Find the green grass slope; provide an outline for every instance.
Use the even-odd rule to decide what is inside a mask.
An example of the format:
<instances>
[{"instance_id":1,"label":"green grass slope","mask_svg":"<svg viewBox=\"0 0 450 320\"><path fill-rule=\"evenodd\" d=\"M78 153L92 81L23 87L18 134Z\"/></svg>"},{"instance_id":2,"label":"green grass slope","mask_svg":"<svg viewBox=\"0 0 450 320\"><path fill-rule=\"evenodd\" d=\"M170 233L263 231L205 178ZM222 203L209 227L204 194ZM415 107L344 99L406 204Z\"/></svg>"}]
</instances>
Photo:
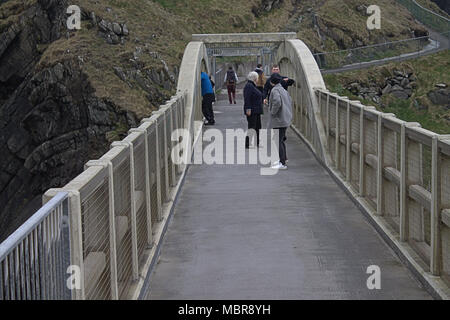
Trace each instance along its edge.
<instances>
[{"instance_id":1,"label":"green grass slope","mask_svg":"<svg viewBox=\"0 0 450 320\"><path fill-rule=\"evenodd\" d=\"M419 122L425 128L441 134L450 134L450 100L445 104L437 105L430 100L429 93L437 90L436 84L443 84L450 85L450 49L439 53L399 63L391 63L386 65L355 71L323 76L329 90L362 102L367 105L372 105L376 107L380 110L387 113L395 113L397 117L403 120L413 122ZM416 81L417 87L414 89L411 97L405 100L396 98L391 94L382 95L380 104L376 104L372 101L361 99L356 96L350 91L346 89L349 84L357 82L368 86L369 83L376 84L383 88L385 78L393 76L395 70L407 73L413 73L417 79Z\"/></svg>"}]
</instances>

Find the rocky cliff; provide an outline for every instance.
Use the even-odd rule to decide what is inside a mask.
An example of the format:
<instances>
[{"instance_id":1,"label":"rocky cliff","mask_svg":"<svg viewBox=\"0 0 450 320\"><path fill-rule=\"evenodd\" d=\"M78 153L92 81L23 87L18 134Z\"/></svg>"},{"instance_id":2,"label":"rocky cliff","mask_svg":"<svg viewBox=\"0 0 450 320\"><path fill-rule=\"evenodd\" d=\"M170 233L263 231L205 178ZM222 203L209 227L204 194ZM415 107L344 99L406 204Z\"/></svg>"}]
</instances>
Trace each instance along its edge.
<instances>
[{"instance_id":1,"label":"rocky cliff","mask_svg":"<svg viewBox=\"0 0 450 320\"><path fill-rule=\"evenodd\" d=\"M48 188L54 186L62 186L83 170L83 166L90 158L101 155L108 147L107 134L121 127L126 129L137 122L135 115L121 109L109 101L97 98L77 59L62 59L53 65L45 66L37 65L42 53L39 49L39 45L47 45L60 38L66 5L65 1L40 0L21 14L17 22L11 24L7 30L1 34L2 39L0 53L0 79L3 103L0 109L0 197L0 238L11 231L12 227L19 225L39 204L40 195Z\"/></svg>"}]
</instances>

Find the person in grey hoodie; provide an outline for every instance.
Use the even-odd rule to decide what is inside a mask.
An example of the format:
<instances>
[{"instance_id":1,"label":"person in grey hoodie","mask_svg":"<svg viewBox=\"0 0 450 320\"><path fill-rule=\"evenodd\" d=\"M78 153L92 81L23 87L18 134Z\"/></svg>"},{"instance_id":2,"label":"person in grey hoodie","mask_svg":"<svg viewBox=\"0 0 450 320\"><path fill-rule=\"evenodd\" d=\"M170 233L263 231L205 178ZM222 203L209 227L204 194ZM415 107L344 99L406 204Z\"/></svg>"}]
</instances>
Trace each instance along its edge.
<instances>
[{"instance_id":1,"label":"person in grey hoodie","mask_svg":"<svg viewBox=\"0 0 450 320\"><path fill-rule=\"evenodd\" d=\"M292 123L293 118L292 105L292 100L287 90L285 90L281 84L282 79L281 76L273 76L271 80L272 89L269 100L269 118L268 129L279 129L279 162L274 164L271 168L275 169L287 170L286 160L287 162L286 139L286 132L288 128Z\"/></svg>"}]
</instances>

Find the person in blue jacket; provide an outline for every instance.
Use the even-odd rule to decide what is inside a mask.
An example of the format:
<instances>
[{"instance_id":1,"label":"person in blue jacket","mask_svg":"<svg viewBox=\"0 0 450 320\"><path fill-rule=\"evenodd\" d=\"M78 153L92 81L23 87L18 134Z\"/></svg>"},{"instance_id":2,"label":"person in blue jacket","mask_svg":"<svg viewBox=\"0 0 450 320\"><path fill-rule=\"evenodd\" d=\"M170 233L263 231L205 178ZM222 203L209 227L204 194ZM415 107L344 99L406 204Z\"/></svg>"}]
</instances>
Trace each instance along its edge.
<instances>
[{"instance_id":1,"label":"person in blue jacket","mask_svg":"<svg viewBox=\"0 0 450 320\"><path fill-rule=\"evenodd\" d=\"M214 125L215 123L213 108L212 104L215 100L215 97L213 87L208 75L204 72L202 72L201 75L201 83L202 95L203 99L202 100L202 112L207 122L206 121L205 125Z\"/></svg>"}]
</instances>

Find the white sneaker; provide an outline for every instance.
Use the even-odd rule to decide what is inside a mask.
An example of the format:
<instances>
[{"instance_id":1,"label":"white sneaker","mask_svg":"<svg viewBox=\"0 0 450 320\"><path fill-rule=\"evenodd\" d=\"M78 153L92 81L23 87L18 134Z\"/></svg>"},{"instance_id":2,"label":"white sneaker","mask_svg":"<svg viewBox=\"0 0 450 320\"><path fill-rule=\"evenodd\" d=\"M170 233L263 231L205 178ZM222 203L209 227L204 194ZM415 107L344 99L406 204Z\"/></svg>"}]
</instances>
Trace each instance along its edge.
<instances>
[{"instance_id":1,"label":"white sneaker","mask_svg":"<svg viewBox=\"0 0 450 320\"><path fill-rule=\"evenodd\" d=\"M272 169L277 170L287 170L288 168L288 167L280 163L278 163L278 164L271 167Z\"/></svg>"},{"instance_id":2,"label":"white sneaker","mask_svg":"<svg viewBox=\"0 0 450 320\"><path fill-rule=\"evenodd\" d=\"M280 162L279 160L275 162L271 165L274 166L275 166L281 163ZM286 163L290 162L288 161L290 160L286 160Z\"/></svg>"}]
</instances>

